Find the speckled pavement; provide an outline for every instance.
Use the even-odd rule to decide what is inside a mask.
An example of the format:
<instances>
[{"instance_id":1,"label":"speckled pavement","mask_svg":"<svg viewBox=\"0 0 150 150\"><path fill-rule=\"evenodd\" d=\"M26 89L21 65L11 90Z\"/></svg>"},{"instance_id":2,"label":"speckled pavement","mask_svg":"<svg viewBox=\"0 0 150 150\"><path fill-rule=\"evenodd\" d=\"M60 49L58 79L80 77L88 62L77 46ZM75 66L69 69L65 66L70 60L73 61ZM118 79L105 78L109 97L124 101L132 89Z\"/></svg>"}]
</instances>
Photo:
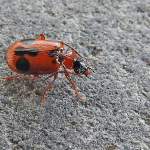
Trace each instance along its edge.
<instances>
[{"instance_id":1,"label":"speckled pavement","mask_svg":"<svg viewBox=\"0 0 150 150\"><path fill-rule=\"evenodd\" d=\"M128 1L124 0L81 0L57 0L53 1L47 0L0 0L0 62L0 75L1 79L0 88L0 150L86 150L150 150L150 0L139 1L131 0ZM77 87L78 92L84 97L81 99L77 98L75 93L65 76L61 74L57 79L52 87L48 92L44 104L40 103L43 90L48 86L52 79L43 84L41 82L45 76L41 76L38 80L16 79L5 81L1 77L10 76L13 72L9 69L3 56L9 45L14 42L23 39L34 38L42 32L48 40L62 41L76 48L76 50L88 60L90 66L93 70L88 78L84 76L71 76L73 81Z\"/></svg>"}]
</instances>

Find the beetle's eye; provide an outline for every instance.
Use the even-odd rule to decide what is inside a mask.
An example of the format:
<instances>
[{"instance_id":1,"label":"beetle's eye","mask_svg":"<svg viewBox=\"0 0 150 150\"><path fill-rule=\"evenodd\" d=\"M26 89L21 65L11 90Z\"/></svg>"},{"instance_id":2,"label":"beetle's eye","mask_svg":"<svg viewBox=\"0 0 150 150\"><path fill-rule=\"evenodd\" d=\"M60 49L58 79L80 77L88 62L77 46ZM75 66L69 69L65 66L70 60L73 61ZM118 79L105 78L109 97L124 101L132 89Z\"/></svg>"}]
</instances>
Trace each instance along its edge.
<instances>
[{"instance_id":1,"label":"beetle's eye","mask_svg":"<svg viewBox=\"0 0 150 150\"><path fill-rule=\"evenodd\" d=\"M78 58L74 60L73 65L74 71L77 75L78 74L85 72L88 68L87 64L85 59L79 58Z\"/></svg>"},{"instance_id":2,"label":"beetle's eye","mask_svg":"<svg viewBox=\"0 0 150 150\"><path fill-rule=\"evenodd\" d=\"M75 73L79 74L81 72L79 70L80 66L80 62L79 61L75 61L73 65L74 71Z\"/></svg>"}]
</instances>

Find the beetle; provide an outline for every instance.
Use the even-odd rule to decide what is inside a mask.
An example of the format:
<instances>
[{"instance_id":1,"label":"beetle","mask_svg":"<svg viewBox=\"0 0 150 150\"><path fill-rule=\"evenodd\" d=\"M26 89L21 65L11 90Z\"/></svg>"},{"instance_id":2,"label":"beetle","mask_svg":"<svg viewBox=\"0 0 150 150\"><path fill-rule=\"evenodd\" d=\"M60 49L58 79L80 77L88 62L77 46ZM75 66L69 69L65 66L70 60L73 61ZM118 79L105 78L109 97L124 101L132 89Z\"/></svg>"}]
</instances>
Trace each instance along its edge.
<instances>
[{"instance_id":1,"label":"beetle","mask_svg":"<svg viewBox=\"0 0 150 150\"><path fill-rule=\"evenodd\" d=\"M53 84L57 77L59 73L64 73L67 79L71 84L75 92L78 97L83 97L78 94L78 93L74 84L71 80L70 78L70 74L80 76L83 74L86 76L90 74L91 70L86 59L81 56L76 50L67 44L62 42L58 41L45 40L45 36L43 34L39 34L35 39L26 39L18 41L10 45L6 53L6 60L9 68L18 74L15 75L2 78L6 80L19 77L29 79L35 79L39 77L39 75L49 74L49 76L48 77L44 79L44 82L51 77L54 77L53 81L49 84L49 86L45 89L43 93L41 102L44 103L45 97L47 91ZM64 46L68 48L65 52L64 50ZM59 70L62 65L63 70ZM33 77L32 77L28 75L33 75Z\"/></svg>"}]
</instances>

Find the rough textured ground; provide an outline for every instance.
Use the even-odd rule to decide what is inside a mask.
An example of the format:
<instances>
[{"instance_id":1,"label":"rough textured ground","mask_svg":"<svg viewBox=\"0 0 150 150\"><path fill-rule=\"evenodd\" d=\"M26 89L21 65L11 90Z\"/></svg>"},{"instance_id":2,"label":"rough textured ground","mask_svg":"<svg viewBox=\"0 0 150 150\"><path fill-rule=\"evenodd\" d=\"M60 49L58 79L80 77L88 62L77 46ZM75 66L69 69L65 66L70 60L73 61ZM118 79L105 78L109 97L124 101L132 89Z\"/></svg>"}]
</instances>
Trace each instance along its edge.
<instances>
[{"instance_id":1,"label":"rough textured ground","mask_svg":"<svg viewBox=\"0 0 150 150\"><path fill-rule=\"evenodd\" d=\"M46 39L57 40L61 40L76 48L77 51L89 60L89 64L94 70L88 78L71 76L79 92L84 98L78 99L70 85L63 75L59 75L52 88L48 91L45 103L40 103L43 89L51 82L51 78L46 84L41 84L42 77L35 81L20 79L16 79L6 82L1 79L0 88L0 150L20 149L27 150L46 150L50 149L55 150L81 150L88 149L121 150L146 150L150 149L150 0L139 1L131 0L81 0L57 0L53 1L47 0L1 0L0 3L0 64L0 77L10 76L11 72L3 58L3 55L9 44L21 39L29 38L33 38L42 32L46 37Z\"/></svg>"}]
</instances>

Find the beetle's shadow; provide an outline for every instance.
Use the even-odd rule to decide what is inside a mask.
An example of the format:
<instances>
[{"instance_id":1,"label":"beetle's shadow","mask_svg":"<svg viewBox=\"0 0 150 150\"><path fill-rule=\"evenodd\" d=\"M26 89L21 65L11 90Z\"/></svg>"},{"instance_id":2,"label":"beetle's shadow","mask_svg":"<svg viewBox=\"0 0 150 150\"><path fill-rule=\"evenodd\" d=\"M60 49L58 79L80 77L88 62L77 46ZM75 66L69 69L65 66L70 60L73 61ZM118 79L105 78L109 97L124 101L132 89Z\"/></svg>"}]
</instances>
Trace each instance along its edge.
<instances>
[{"instance_id":1,"label":"beetle's shadow","mask_svg":"<svg viewBox=\"0 0 150 150\"><path fill-rule=\"evenodd\" d=\"M44 86L42 86L42 83L38 81L38 78L37 80L33 80L20 78L15 78L17 79L12 79L5 81L3 81L3 95L7 97L11 97L13 99L28 99L36 96L41 97L42 95L43 89L44 91Z\"/></svg>"}]
</instances>

